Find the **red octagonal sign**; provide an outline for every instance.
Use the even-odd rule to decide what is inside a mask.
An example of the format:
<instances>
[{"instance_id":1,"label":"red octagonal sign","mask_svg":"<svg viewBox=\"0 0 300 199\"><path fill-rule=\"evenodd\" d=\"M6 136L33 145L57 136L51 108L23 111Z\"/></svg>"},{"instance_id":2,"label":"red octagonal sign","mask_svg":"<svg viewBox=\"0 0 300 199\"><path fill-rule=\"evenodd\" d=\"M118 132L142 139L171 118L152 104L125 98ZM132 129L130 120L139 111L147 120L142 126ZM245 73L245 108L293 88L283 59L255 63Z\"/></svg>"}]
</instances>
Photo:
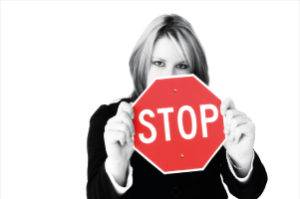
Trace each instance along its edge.
<instances>
[{"instance_id":1,"label":"red octagonal sign","mask_svg":"<svg viewBox=\"0 0 300 199\"><path fill-rule=\"evenodd\" d=\"M207 86L203 83L194 75L187 75L183 76L175 76L167 78L155 80L141 95L136 101L133 106L135 117L133 121L135 128L135 134L134 139L135 150L162 172L165 174L203 170L222 145L225 140L223 118L220 113L220 107L221 101L209 90Z\"/></svg>"}]
</instances>

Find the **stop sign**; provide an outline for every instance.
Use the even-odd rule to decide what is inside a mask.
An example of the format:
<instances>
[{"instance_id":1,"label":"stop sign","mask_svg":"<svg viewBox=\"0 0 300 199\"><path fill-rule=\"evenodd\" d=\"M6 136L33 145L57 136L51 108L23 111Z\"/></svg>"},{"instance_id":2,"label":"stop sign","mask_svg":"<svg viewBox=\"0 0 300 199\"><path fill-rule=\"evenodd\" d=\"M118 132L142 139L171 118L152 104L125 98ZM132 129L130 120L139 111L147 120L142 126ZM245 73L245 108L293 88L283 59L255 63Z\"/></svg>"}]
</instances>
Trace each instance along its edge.
<instances>
[{"instance_id":1,"label":"stop sign","mask_svg":"<svg viewBox=\"0 0 300 199\"><path fill-rule=\"evenodd\" d=\"M135 102L133 106L135 117L133 121L135 127L134 144L135 150L158 169L165 174L203 170L222 145L225 140L223 118L220 113L220 107L221 101L211 92L207 86L203 83L194 75L186 75L182 76L176 76L155 80L141 95Z\"/></svg>"}]
</instances>

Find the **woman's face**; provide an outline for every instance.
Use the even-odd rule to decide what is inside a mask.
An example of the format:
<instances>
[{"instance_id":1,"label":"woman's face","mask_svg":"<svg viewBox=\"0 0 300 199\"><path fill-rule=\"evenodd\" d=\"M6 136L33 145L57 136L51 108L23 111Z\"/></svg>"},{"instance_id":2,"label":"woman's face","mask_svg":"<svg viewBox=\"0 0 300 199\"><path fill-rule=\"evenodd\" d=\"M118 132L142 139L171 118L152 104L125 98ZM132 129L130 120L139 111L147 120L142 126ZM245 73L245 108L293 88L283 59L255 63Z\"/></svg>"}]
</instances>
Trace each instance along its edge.
<instances>
[{"instance_id":1,"label":"woman's face","mask_svg":"<svg viewBox=\"0 0 300 199\"><path fill-rule=\"evenodd\" d=\"M184 57L183 53L177 43L175 43L167 37L163 37L159 39L155 43L154 47L153 52L150 69L149 70L147 78L147 87L155 79L159 77L163 77L167 76L176 75L189 74L192 72L192 68L188 64Z\"/></svg>"}]
</instances>

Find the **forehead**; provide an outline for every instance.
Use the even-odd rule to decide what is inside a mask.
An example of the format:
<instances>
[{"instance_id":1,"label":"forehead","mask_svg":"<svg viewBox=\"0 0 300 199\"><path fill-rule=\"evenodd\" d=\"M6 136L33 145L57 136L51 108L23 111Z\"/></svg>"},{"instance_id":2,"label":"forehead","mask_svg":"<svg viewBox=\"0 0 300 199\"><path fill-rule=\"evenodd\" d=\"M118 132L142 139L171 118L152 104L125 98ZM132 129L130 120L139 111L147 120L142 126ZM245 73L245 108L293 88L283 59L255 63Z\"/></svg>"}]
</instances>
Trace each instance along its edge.
<instances>
[{"instance_id":1,"label":"forehead","mask_svg":"<svg viewBox=\"0 0 300 199\"><path fill-rule=\"evenodd\" d=\"M155 42L152 55L155 58L160 58L168 60L170 60L185 61L185 58L184 53L178 42L173 38L170 38L165 36L160 38Z\"/></svg>"}]
</instances>

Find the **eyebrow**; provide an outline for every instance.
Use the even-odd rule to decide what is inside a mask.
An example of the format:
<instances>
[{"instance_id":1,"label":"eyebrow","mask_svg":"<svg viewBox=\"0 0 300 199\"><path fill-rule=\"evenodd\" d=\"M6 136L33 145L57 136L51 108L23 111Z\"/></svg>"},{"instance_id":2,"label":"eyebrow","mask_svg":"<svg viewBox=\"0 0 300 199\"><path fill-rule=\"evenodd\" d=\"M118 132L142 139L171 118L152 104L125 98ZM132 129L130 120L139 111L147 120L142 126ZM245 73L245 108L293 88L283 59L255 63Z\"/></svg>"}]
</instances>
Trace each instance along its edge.
<instances>
[{"instance_id":1,"label":"eyebrow","mask_svg":"<svg viewBox=\"0 0 300 199\"><path fill-rule=\"evenodd\" d=\"M162 60L163 61L167 61L165 59L158 57L152 57L152 61L154 59ZM180 61L176 64L181 64L182 63L187 64L189 63L185 60L181 60L183 61Z\"/></svg>"},{"instance_id":2,"label":"eyebrow","mask_svg":"<svg viewBox=\"0 0 300 199\"><path fill-rule=\"evenodd\" d=\"M161 60L166 61L165 59L158 57L152 57L152 59L157 59Z\"/></svg>"}]
</instances>

